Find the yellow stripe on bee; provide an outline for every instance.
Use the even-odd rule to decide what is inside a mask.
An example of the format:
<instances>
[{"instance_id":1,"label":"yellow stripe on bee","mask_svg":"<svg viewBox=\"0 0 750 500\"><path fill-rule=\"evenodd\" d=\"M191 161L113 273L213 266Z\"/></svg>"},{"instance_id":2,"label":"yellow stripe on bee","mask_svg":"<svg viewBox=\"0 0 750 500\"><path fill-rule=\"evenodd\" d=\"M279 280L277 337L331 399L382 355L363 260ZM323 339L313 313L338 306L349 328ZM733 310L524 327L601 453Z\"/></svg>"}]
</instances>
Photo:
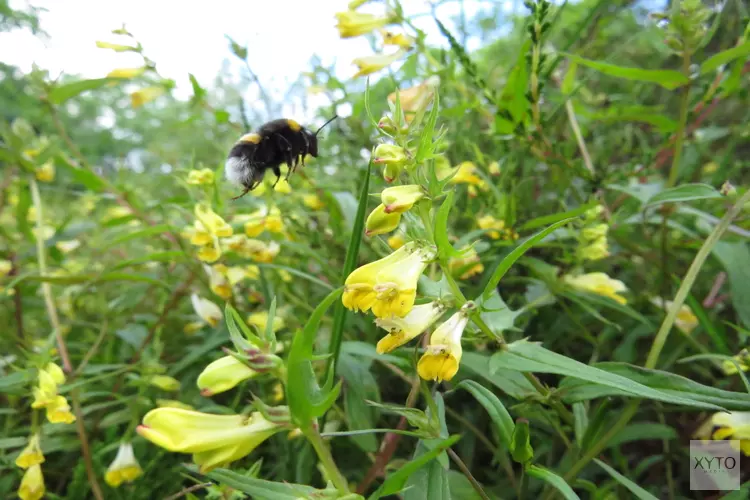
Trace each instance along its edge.
<instances>
[{"instance_id":1,"label":"yellow stripe on bee","mask_svg":"<svg viewBox=\"0 0 750 500\"><path fill-rule=\"evenodd\" d=\"M256 133L250 133L243 135L237 142L244 143L258 144L261 140L262 139L260 135Z\"/></svg>"},{"instance_id":2,"label":"yellow stripe on bee","mask_svg":"<svg viewBox=\"0 0 750 500\"><path fill-rule=\"evenodd\" d=\"M301 128L300 124L295 121L291 119L287 119L288 126L295 132L300 132Z\"/></svg>"}]
</instances>

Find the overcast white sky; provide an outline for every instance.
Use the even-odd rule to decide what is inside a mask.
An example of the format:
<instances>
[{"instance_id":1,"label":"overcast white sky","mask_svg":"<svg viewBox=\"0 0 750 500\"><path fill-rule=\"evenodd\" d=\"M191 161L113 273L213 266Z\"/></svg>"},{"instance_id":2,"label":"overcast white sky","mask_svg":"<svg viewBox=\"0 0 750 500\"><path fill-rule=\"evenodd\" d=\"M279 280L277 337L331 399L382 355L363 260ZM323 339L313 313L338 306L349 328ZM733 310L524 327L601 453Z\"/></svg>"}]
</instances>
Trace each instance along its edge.
<instances>
[{"instance_id":1,"label":"overcast white sky","mask_svg":"<svg viewBox=\"0 0 750 500\"><path fill-rule=\"evenodd\" d=\"M203 85L211 82L229 53L225 33L250 48L250 60L252 68L266 84L276 86L306 70L311 56L316 53L327 63L336 61L338 74L343 78L357 71L350 63L353 58L371 53L368 43L360 38L341 40L335 27L334 13L346 9L349 0L213 0L209 2L164 0L11 0L10 5L16 9L30 4L48 9L41 16L41 26L51 37L44 41L25 31L0 33L0 60L29 70L33 61L50 71L53 76L63 72L93 78L104 76L110 69L137 65L140 61L136 55L97 49L95 40L117 40L110 32L124 23L143 45L148 56L155 61L161 74L178 82L177 96L189 96L188 73L193 73ZM407 12L428 12L427 0L402 0ZM457 2L440 9L439 14L444 22L457 11ZM519 0L507 0L505 8L509 10L523 3ZM474 12L478 3L467 0L467 10ZM427 27L439 37L431 20L425 19Z\"/></svg>"}]
</instances>

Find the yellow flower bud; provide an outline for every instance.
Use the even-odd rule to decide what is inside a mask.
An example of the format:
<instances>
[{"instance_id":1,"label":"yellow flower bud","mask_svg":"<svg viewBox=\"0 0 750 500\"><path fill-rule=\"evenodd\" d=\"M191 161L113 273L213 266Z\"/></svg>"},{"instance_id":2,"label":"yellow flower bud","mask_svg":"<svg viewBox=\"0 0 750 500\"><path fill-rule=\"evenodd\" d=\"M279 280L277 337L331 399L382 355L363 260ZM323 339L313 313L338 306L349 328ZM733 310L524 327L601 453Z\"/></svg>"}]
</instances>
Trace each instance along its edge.
<instances>
[{"instance_id":1,"label":"yellow flower bud","mask_svg":"<svg viewBox=\"0 0 750 500\"><path fill-rule=\"evenodd\" d=\"M142 75L146 71L147 67L141 67L139 68L118 68L111 71L107 74L107 78L131 79Z\"/></svg>"},{"instance_id":2,"label":"yellow flower bud","mask_svg":"<svg viewBox=\"0 0 750 500\"><path fill-rule=\"evenodd\" d=\"M52 182L55 177L55 167L53 161L48 161L41 166L36 168L35 173L35 178L41 182Z\"/></svg>"},{"instance_id":3,"label":"yellow flower bud","mask_svg":"<svg viewBox=\"0 0 750 500\"><path fill-rule=\"evenodd\" d=\"M41 466L37 464L38 465L33 465L27 469L23 477L18 491L18 495L21 500L39 500L43 498L45 491L44 479L42 473Z\"/></svg>"},{"instance_id":4,"label":"yellow flower bud","mask_svg":"<svg viewBox=\"0 0 750 500\"><path fill-rule=\"evenodd\" d=\"M387 239L387 243L391 249L396 250L402 247L406 242L404 236L400 234L395 234Z\"/></svg>"},{"instance_id":5,"label":"yellow flower bud","mask_svg":"<svg viewBox=\"0 0 750 500\"><path fill-rule=\"evenodd\" d=\"M122 442L120 445L116 456L105 474L105 480L110 487L118 487L124 482L130 483L142 475L143 472L136 458L131 443Z\"/></svg>"},{"instance_id":6,"label":"yellow flower bud","mask_svg":"<svg viewBox=\"0 0 750 500\"><path fill-rule=\"evenodd\" d=\"M180 390L180 381L172 377L164 375L152 375L147 378L148 383L153 386L159 388L163 390L172 392Z\"/></svg>"},{"instance_id":7,"label":"yellow flower bud","mask_svg":"<svg viewBox=\"0 0 750 500\"><path fill-rule=\"evenodd\" d=\"M233 388L242 382L258 374L239 360L232 356L228 355L214 361L204 368L197 380L197 385L200 390L202 395L207 397L224 392Z\"/></svg>"},{"instance_id":8,"label":"yellow flower bud","mask_svg":"<svg viewBox=\"0 0 750 500\"><path fill-rule=\"evenodd\" d=\"M214 183L214 173L210 168L205 168L200 170L191 170L188 174L187 183L193 185L205 185Z\"/></svg>"},{"instance_id":9,"label":"yellow flower bud","mask_svg":"<svg viewBox=\"0 0 750 500\"><path fill-rule=\"evenodd\" d=\"M96 45L98 48L109 49L119 52L134 51L138 50L134 47L117 44L101 41L96 41Z\"/></svg>"},{"instance_id":10,"label":"yellow flower bud","mask_svg":"<svg viewBox=\"0 0 750 500\"><path fill-rule=\"evenodd\" d=\"M402 213L412 208L414 204L425 196L425 194L421 186L417 185L403 185L384 189L381 193L381 198L384 208L385 213Z\"/></svg>"},{"instance_id":11,"label":"yellow flower bud","mask_svg":"<svg viewBox=\"0 0 750 500\"><path fill-rule=\"evenodd\" d=\"M222 319L223 315L221 310L217 305L210 301L195 294L191 294L191 299L195 311L202 320L213 327L216 327Z\"/></svg>"},{"instance_id":12,"label":"yellow flower bud","mask_svg":"<svg viewBox=\"0 0 750 500\"><path fill-rule=\"evenodd\" d=\"M406 51L400 50L390 55L382 54L357 58L352 61L359 69L357 73L352 77L355 78L371 74L383 69L402 58L405 55Z\"/></svg>"},{"instance_id":13,"label":"yellow flower bud","mask_svg":"<svg viewBox=\"0 0 750 500\"><path fill-rule=\"evenodd\" d=\"M628 290L622 281L610 278L607 274L600 272L595 272L576 276L566 275L563 282L577 289L608 297L623 305L627 303L627 298L617 294Z\"/></svg>"},{"instance_id":14,"label":"yellow flower bud","mask_svg":"<svg viewBox=\"0 0 750 500\"><path fill-rule=\"evenodd\" d=\"M389 17L378 17L374 15L365 13L360 13L353 10L349 10L344 12L339 12L334 15L338 19L337 29L339 30L341 38L349 38L362 35L393 22L393 18Z\"/></svg>"},{"instance_id":15,"label":"yellow flower bud","mask_svg":"<svg viewBox=\"0 0 750 500\"><path fill-rule=\"evenodd\" d=\"M368 237L371 236L387 233L397 229L401 218L401 213L386 213L386 206L381 204L373 210L368 217L365 224L365 233Z\"/></svg>"},{"instance_id":16,"label":"yellow flower bud","mask_svg":"<svg viewBox=\"0 0 750 500\"><path fill-rule=\"evenodd\" d=\"M143 88L131 93L131 104L133 108L139 108L145 104L154 100L162 95L166 92L163 86L151 86L149 87Z\"/></svg>"}]
</instances>

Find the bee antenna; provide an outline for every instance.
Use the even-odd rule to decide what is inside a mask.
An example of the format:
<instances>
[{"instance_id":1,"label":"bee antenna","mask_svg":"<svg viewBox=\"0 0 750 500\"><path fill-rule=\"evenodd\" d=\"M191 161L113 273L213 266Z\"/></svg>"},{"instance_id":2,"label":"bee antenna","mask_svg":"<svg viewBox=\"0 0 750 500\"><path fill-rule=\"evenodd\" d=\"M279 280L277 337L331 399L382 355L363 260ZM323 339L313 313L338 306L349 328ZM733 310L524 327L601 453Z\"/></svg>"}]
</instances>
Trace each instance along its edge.
<instances>
[{"instance_id":1,"label":"bee antenna","mask_svg":"<svg viewBox=\"0 0 750 500\"><path fill-rule=\"evenodd\" d=\"M333 114L335 115L326 122L316 131L314 135L316 135L327 125L337 118L339 117L335 114Z\"/></svg>"}]
</instances>

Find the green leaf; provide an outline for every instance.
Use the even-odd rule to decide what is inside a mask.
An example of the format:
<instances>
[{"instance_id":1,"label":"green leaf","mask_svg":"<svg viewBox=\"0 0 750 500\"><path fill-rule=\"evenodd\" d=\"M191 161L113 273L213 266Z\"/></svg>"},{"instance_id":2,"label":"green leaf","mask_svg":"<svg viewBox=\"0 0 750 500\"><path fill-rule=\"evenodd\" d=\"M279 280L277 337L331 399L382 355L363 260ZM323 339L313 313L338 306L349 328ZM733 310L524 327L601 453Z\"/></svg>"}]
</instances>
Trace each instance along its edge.
<instances>
[{"instance_id":1,"label":"green leaf","mask_svg":"<svg viewBox=\"0 0 750 500\"><path fill-rule=\"evenodd\" d=\"M120 81L116 78L101 78L97 79L81 80L78 81L62 85L55 86L47 95L47 100L53 104L58 105L86 91L97 89L109 83Z\"/></svg>"},{"instance_id":2,"label":"green leaf","mask_svg":"<svg viewBox=\"0 0 750 500\"><path fill-rule=\"evenodd\" d=\"M481 377L498 388L510 397L520 400L537 393L529 381L518 371L499 368L490 370L490 365L491 357L475 352L464 352L462 358L459 374L460 375L467 371L476 376Z\"/></svg>"},{"instance_id":3,"label":"green leaf","mask_svg":"<svg viewBox=\"0 0 750 500\"><path fill-rule=\"evenodd\" d=\"M343 286L331 292L316 308L302 331L295 334L287 363L288 383L286 389L287 399L292 416L301 428L305 428L312 424L312 420L323 415L338 397L341 387L340 382L333 387L333 371L329 371L329 375L323 387L319 386L312 362L314 357L313 347L321 319L333 302L341 296Z\"/></svg>"},{"instance_id":4,"label":"green leaf","mask_svg":"<svg viewBox=\"0 0 750 500\"><path fill-rule=\"evenodd\" d=\"M454 435L438 443L439 444L419 457L404 464L396 471L388 475L386 479L382 484L367 500L376 500L384 496L395 494L402 490L408 479L413 473L421 468L449 448L460 439L461 435Z\"/></svg>"},{"instance_id":5,"label":"green leaf","mask_svg":"<svg viewBox=\"0 0 750 500\"><path fill-rule=\"evenodd\" d=\"M372 157L368 163L367 169L363 174L363 178L359 196L357 212L347 250L341 279L343 283L356 266L363 235L368 198L368 192L372 166ZM335 307L329 352L331 357L326 369L326 377L332 377L335 372L343 337L343 332L346 320L347 311L341 302Z\"/></svg>"},{"instance_id":6,"label":"green leaf","mask_svg":"<svg viewBox=\"0 0 750 500\"><path fill-rule=\"evenodd\" d=\"M437 213L434 226L435 239L438 249L438 255L441 262L447 261L451 257L460 254L452 246L448 238L448 218L453 204L454 196L454 191L450 190Z\"/></svg>"},{"instance_id":7,"label":"green leaf","mask_svg":"<svg viewBox=\"0 0 750 500\"><path fill-rule=\"evenodd\" d=\"M485 300L489 299L492 293L496 288L499 282L504 275L517 260L527 251L537 243L544 239L546 236L565 224L573 220L573 218L569 218L560 221L533 235L525 240L504 258L494 270L482 294L482 298Z\"/></svg>"},{"instance_id":8,"label":"green leaf","mask_svg":"<svg viewBox=\"0 0 750 500\"><path fill-rule=\"evenodd\" d=\"M56 156L59 161L55 163L60 166L71 175L71 176L75 181L80 183L88 189L94 192L102 192L106 190L106 184L98 175L75 164L64 154L60 154Z\"/></svg>"},{"instance_id":9,"label":"green leaf","mask_svg":"<svg viewBox=\"0 0 750 500\"><path fill-rule=\"evenodd\" d=\"M24 370L22 371L15 371L12 373L6 375L0 376L0 393L15 393L19 391L23 391L25 387L32 379L32 373L28 370Z\"/></svg>"},{"instance_id":10,"label":"green leaf","mask_svg":"<svg viewBox=\"0 0 750 500\"><path fill-rule=\"evenodd\" d=\"M479 301L481 319L485 322L492 332L499 337L505 332L509 330L518 330L515 326L515 319L524 312L522 309L514 310L510 309L502 298L497 290L493 290L488 299Z\"/></svg>"},{"instance_id":11,"label":"green leaf","mask_svg":"<svg viewBox=\"0 0 750 500\"><path fill-rule=\"evenodd\" d=\"M465 380L456 385L455 390L464 389L470 392L474 397L485 409L496 427L501 441L506 448L510 449L511 440L515 426L514 421L503 404L491 391L475 381L471 380Z\"/></svg>"},{"instance_id":12,"label":"green leaf","mask_svg":"<svg viewBox=\"0 0 750 500\"><path fill-rule=\"evenodd\" d=\"M225 304L225 321L231 338L238 350L243 350L243 346L246 346L248 341L257 347L261 347L263 343L259 337L250 329L236 309L228 302ZM268 323L272 326L272 321L269 319Z\"/></svg>"},{"instance_id":13,"label":"green leaf","mask_svg":"<svg viewBox=\"0 0 750 500\"><path fill-rule=\"evenodd\" d=\"M689 201L704 199L722 198L722 196L716 189L709 185L705 184L686 184L666 189L652 196L644 205L650 207L665 203L669 203Z\"/></svg>"},{"instance_id":14,"label":"green leaf","mask_svg":"<svg viewBox=\"0 0 750 500\"><path fill-rule=\"evenodd\" d=\"M671 394L650 387L620 375L587 365L567 357L548 350L537 343L521 340L508 345L508 350L499 352L492 356L490 363L490 369L500 368L513 369L523 372L553 373L581 379L587 382L614 389L619 394L637 398L646 398L676 404L715 410L725 410L721 406L679 394Z\"/></svg>"},{"instance_id":15,"label":"green leaf","mask_svg":"<svg viewBox=\"0 0 750 500\"><path fill-rule=\"evenodd\" d=\"M730 290L733 306L742 324L750 329L750 248L746 242L736 242L718 241L712 250L713 254L719 260L726 271L729 279Z\"/></svg>"},{"instance_id":16,"label":"green leaf","mask_svg":"<svg viewBox=\"0 0 750 500\"><path fill-rule=\"evenodd\" d=\"M658 500L658 498L651 494L641 487L605 463L598 459L594 458L593 461L607 472L611 476L630 491L634 495L640 500Z\"/></svg>"},{"instance_id":17,"label":"green leaf","mask_svg":"<svg viewBox=\"0 0 750 500\"><path fill-rule=\"evenodd\" d=\"M626 79L654 83L658 84L667 89L672 90L686 84L690 81L688 77L678 71L672 70L653 70L618 66L611 64L597 61L593 61L568 53L561 53L576 62L611 76Z\"/></svg>"},{"instance_id":18,"label":"green leaf","mask_svg":"<svg viewBox=\"0 0 750 500\"><path fill-rule=\"evenodd\" d=\"M54 284L61 284L66 285L86 283L113 282L119 281L147 283L160 286L170 290L172 287L163 281L148 276L116 272L110 272L99 275L88 274L59 276L45 276L37 274L28 274L15 281L14 285L23 281L46 282Z\"/></svg>"},{"instance_id":19,"label":"green leaf","mask_svg":"<svg viewBox=\"0 0 750 500\"><path fill-rule=\"evenodd\" d=\"M537 465L531 465L526 468L527 474L532 477L543 480L552 486L560 492L566 500L580 500L579 496L577 495L564 479L549 470Z\"/></svg>"},{"instance_id":20,"label":"green leaf","mask_svg":"<svg viewBox=\"0 0 750 500\"><path fill-rule=\"evenodd\" d=\"M613 447L632 442L643 440L673 440L678 439L678 433L673 428L668 425L655 422L641 422L631 424L623 429L611 439L607 446Z\"/></svg>"},{"instance_id":21,"label":"green leaf","mask_svg":"<svg viewBox=\"0 0 750 500\"><path fill-rule=\"evenodd\" d=\"M578 66L577 62L573 60L569 65L561 85L561 90L564 95L570 95L574 87L575 82L575 78Z\"/></svg>"},{"instance_id":22,"label":"green leaf","mask_svg":"<svg viewBox=\"0 0 750 500\"><path fill-rule=\"evenodd\" d=\"M324 498L321 494L323 490L318 490L310 486L285 482L274 482L242 475L227 469L216 469L205 474L212 479L220 482L232 488L251 495L253 499L262 500L295 500L299 498L308 498L317 497Z\"/></svg>"},{"instance_id":23,"label":"green leaf","mask_svg":"<svg viewBox=\"0 0 750 500\"><path fill-rule=\"evenodd\" d=\"M745 57L750 55L750 40L738 46L736 46L718 53L712 56L700 65L700 74L705 74L714 70L736 59Z\"/></svg>"},{"instance_id":24,"label":"green leaf","mask_svg":"<svg viewBox=\"0 0 750 500\"><path fill-rule=\"evenodd\" d=\"M433 137L435 126L437 120L439 107L439 96L436 88L435 91L432 106L429 116L422 131L417 152L415 156L415 161L419 164L432 157L434 145L433 142Z\"/></svg>"},{"instance_id":25,"label":"green leaf","mask_svg":"<svg viewBox=\"0 0 750 500\"><path fill-rule=\"evenodd\" d=\"M131 232L117 238L111 240L101 247L102 252L103 251L126 242L150 236L162 234L171 231L171 226L167 224L158 224L143 229Z\"/></svg>"},{"instance_id":26,"label":"green leaf","mask_svg":"<svg viewBox=\"0 0 750 500\"><path fill-rule=\"evenodd\" d=\"M609 376L624 378L632 382L649 388L669 397L686 398L708 405L715 405L730 410L750 410L750 394L723 390L713 387L707 386L675 374L658 370L644 368L620 362L602 362L586 368L594 369L598 373L595 377L583 374L568 374L571 378L563 379L558 388L559 392L566 403L616 395L629 395L624 385L619 387L613 384L605 384L600 374L605 373Z\"/></svg>"},{"instance_id":27,"label":"green leaf","mask_svg":"<svg viewBox=\"0 0 750 500\"><path fill-rule=\"evenodd\" d=\"M425 499L436 500L451 500L451 494L448 475L449 471L442 466L437 460L432 460L425 466L413 473L409 479L403 494L403 500L421 500Z\"/></svg>"},{"instance_id":28,"label":"green leaf","mask_svg":"<svg viewBox=\"0 0 750 500\"><path fill-rule=\"evenodd\" d=\"M187 257L183 251L177 250L175 251L165 251L152 253L141 257L125 260L120 262L112 268L113 271L133 266L136 266L153 262L180 262L186 260Z\"/></svg>"},{"instance_id":29,"label":"green leaf","mask_svg":"<svg viewBox=\"0 0 750 500\"><path fill-rule=\"evenodd\" d=\"M582 215L583 213L599 204L598 200L594 199L587 203L569 211L537 217L528 221L520 226L520 230L529 230L555 223L564 219L568 219Z\"/></svg>"},{"instance_id":30,"label":"green leaf","mask_svg":"<svg viewBox=\"0 0 750 500\"><path fill-rule=\"evenodd\" d=\"M362 430L375 428L374 408L366 401L379 399L379 394L377 382L369 369L369 364L362 362L357 358L342 351L338 368L340 376L344 379L344 408L350 430ZM378 448L378 442L374 434L352 435L352 440L364 451L370 453L376 452Z\"/></svg>"}]
</instances>

